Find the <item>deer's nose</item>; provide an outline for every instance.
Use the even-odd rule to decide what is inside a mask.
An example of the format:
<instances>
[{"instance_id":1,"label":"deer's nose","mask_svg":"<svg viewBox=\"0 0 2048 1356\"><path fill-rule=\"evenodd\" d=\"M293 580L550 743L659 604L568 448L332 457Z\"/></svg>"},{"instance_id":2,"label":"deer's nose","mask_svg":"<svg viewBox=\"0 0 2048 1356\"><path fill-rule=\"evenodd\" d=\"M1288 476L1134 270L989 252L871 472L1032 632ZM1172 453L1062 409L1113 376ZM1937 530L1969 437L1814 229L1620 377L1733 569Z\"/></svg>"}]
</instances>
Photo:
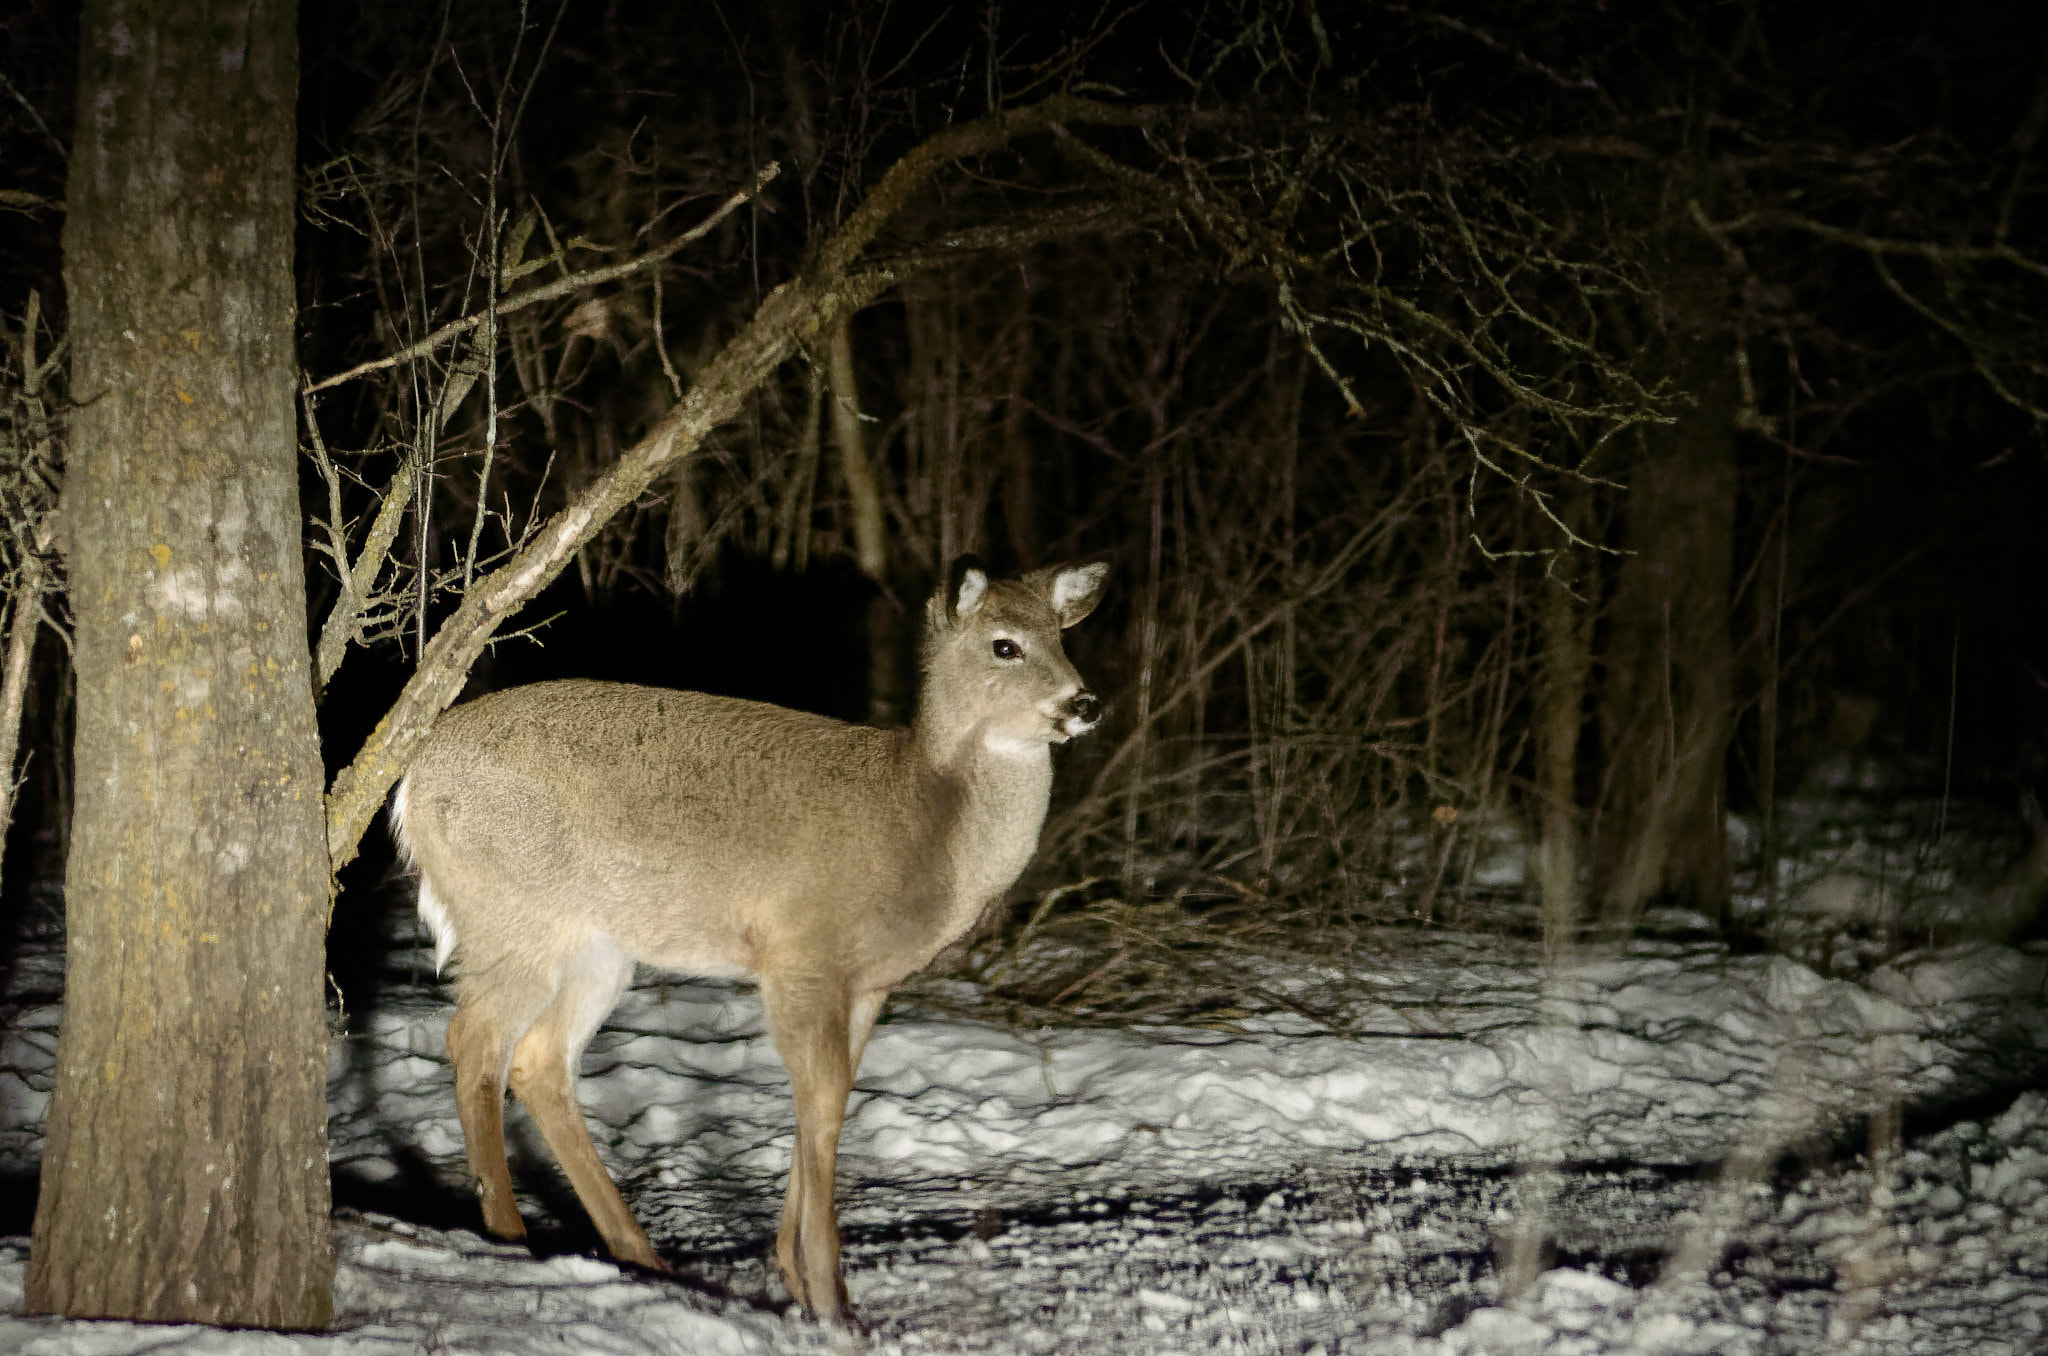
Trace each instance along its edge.
<instances>
[{"instance_id":1,"label":"deer's nose","mask_svg":"<svg viewBox=\"0 0 2048 1356\"><path fill-rule=\"evenodd\" d=\"M1082 690L1069 699L1067 703L1067 713L1070 718L1087 725L1093 725L1100 719L1102 712L1102 702L1093 692Z\"/></svg>"}]
</instances>

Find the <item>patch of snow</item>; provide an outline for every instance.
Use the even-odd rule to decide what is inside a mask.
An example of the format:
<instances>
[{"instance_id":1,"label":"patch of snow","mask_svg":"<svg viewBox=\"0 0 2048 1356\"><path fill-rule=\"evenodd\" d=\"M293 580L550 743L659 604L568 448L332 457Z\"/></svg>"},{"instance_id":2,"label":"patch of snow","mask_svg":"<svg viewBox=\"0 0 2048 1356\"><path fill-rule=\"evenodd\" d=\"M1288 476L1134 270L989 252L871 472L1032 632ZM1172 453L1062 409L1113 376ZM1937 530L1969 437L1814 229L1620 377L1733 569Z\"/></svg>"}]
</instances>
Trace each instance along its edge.
<instances>
[{"instance_id":1,"label":"patch of snow","mask_svg":"<svg viewBox=\"0 0 2048 1356\"><path fill-rule=\"evenodd\" d=\"M2048 949L1970 943L1878 957L1846 972L1812 955L1735 956L1711 942L1712 920L1668 908L1650 915L1651 939L1545 971L1529 943L1460 933L1389 933L1375 949L1313 965L1247 958L1260 983L1328 1020L1274 1013L1232 1029L1020 1029L901 1007L875 1030L848 1110L840 1173L847 1284L878 1351L1268 1350L1335 1353L1922 1352L2048 1351L2048 1098L2028 1092L1984 1124L1970 1119L1843 1157L1837 1141L1901 1107L1934 1107L2048 1068ZM546 1256L479 1238L445 1051L446 989L392 974L332 1050L330 1148L342 1200L336 1331L309 1337L19 1317L26 1243L0 1243L0 1350L59 1356L136 1353L805 1351L844 1344L784 1314L767 1258L794 1135L787 1083L751 991L728 983L651 981L629 990L586 1056L580 1092L600 1152L681 1281L655 1281L578 1253L588 1227L522 1113L508 1117L522 1207ZM18 997L0 1029L0 1169L26 1174L37 1160L60 1008ZM1857 827L1784 878L1785 898L1831 879L1860 901L1872 873L1908 899L1897 851ZM1475 856L1474 881L1507 883L1526 851L1505 831ZM15 994L55 993L56 959L30 949L15 966ZM1521 1237L1537 1241L1518 1294L1503 1297L1501 1260ZM1957 863L1922 853L1917 880L1955 877ZM1767 1175L1788 1154L1805 1161L1784 1183Z\"/></svg>"},{"instance_id":2,"label":"patch of snow","mask_svg":"<svg viewBox=\"0 0 2048 1356\"><path fill-rule=\"evenodd\" d=\"M342 1220L337 1227L336 1332L317 1335L285 1335L174 1325L67 1321L19 1317L26 1252L20 1244L0 1245L0 1350L27 1356L284 1356L375 1356L426 1351L534 1356L572 1351L622 1356L685 1352L719 1356L825 1348L824 1335L732 1301L721 1306L681 1287L624 1274L614 1265L575 1255L535 1260L525 1250L381 1219Z\"/></svg>"}]
</instances>

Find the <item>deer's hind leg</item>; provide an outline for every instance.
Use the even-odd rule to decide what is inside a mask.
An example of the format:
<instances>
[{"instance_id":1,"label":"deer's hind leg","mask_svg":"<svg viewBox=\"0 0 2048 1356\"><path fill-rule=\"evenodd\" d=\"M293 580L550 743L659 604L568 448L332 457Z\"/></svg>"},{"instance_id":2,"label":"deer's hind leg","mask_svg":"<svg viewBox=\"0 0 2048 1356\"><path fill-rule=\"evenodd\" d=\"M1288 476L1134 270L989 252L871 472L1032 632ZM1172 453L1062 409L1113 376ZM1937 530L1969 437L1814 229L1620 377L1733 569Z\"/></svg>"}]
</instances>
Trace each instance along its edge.
<instances>
[{"instance_id":1,"label":"deer's hind leg","mask_svg":"<svg viewBox=\"0 0 2048 1356\"><path fill-rule=\"evenodd\" d=\"M595 1150L575 1092L576 1071L585 1045L616 1003L633 970L633 960L608 939L593 939L566 964L556 998L516 1043L510 1065L509 1084L527 1108L615 1260L665 1273L668 1269L633 1216Z\"/></svg>"},{"instance_id":2,"label":"deer's hind leg","mask_svg":"<svg viewBox=\"0 0 2048 1356\"><path fill-rule=\"evenodd\" d=\"M521 994L464 983L460 1007L447 1026L447 1044L455 1074L457 1104L469 1166L475 1180L487 1230L500 1239L517 1240L526 1235L515 1201L506 1155L503 1120L504 1098L514 1042L550 996L545 988Z\"/></svg>"},{"instance_id":3,"label":"deer's hind leg","mask_svg":"<svg viewBox=\"0 0 2048 1356\"><path fill-rule=\"evenodd\" d=\"M872 990L857 995L851 1000L848 1031L850 1060L849 1077L856 1078L870 1036L889 995L889 990Z\"/></svg>"}]
</instances>

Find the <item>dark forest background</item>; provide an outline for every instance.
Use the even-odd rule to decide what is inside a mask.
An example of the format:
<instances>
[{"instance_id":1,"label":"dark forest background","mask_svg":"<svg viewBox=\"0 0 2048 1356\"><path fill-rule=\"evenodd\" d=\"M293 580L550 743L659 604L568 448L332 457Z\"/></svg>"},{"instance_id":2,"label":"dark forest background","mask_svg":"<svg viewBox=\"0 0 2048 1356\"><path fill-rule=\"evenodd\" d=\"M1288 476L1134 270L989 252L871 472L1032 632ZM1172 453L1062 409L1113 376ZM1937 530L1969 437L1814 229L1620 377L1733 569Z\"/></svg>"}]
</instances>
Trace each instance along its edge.
<instances>
[{"instance_id":1,"label":"dark forest background","mask_svg":"<svg viewBox=\"0 0 2048 1356\"><path fill-rule=\"evenodd\" d=\"M609 524L473 670L469 692L566 674L705 688L886 722L905 717L921 601L961 551L1006 570L1112 551L1113 595L1068 648L1112 710L1103 731L1065 751L1035 886L1087 882L990 921L966 958L1026 1012L1099 1013L1231 1002L1199 978L1242 948L1317 950L1381 922L1539 929L1555 940L1629 929L1653 900L1685 901L1738 944L1768 943L1770 914L1730 908L1736 883L1774 902L1782 799L1829 776L1978 803L2036 820L2048 776L2043 327L2048 280L2040 135L2048 118L2048 15L1992 5L753 5L314 5L303 9L298 280L306 407L302 497L329 769L346 765L466 586L631 446L903 154L940 130L1061 92L1145 114L1021 139L938 178L895 215L875 248L906 280L782 368L700 452ZM58 559L37 530L62 463L63 367L35 376L65 330L59 247L78 26L71 5L20 0L0 22L0 300L9 348L3 480L10 579ZM23 789L6 855L8 912L20 921L64 860L68 680L63 639L44 629L25 692ZM344 873L332 964L345 980L403 898L380 835ZM1486 907L1486 859L1511 835L1534 843L1540 908ZM418 355L333 382L462 318L560 281L561 289ZM659 265L593 281L702 222L775 162L761 191ZM1050 969L1001 965L1023 936L1056 925L1089 944ZM1754 826L1731 858L1725 816ZM336 551L371 572L344 588Z\"/></svg>"}]
</instances>

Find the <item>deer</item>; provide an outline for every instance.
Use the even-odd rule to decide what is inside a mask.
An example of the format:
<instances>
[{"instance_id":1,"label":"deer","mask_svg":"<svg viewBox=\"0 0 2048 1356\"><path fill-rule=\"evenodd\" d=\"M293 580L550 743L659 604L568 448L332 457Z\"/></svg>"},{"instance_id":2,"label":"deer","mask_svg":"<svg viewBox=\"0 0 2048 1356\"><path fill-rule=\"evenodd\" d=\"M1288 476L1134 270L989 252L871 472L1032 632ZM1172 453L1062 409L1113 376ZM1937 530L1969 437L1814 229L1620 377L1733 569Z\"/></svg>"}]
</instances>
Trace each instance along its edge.
<instances>
[{"instance_id":1,"label":"deer","mask_svg":"<svg viewBox=\"0 0 2048 1356\"><path fill-rule=\"evenodd\" d=\"M888 994L966 934L1014 885L1038 848L1053 778L1051 749L1096 727L1104 709L1065 655L1060 634L1093 612L1109 578L1108 560L1085 560L997 580L964 555L926 605L920 655L921 689L911 727L889 730L729 696L574 679L508 688L450 708L435 724L394 793L388 818L403 857L418 874L417 912L434 940L437 972L453 960L456 1007L446 1030L466 1151L488 1233L512 1242L525 1237L506 1158L503 1117L507 1088L521 1101L616 1261L670 1275L595 1150L574 1089L581 1055L640 965L694 977L756 979L773 1045L791 1078L797 1135L774 1255L791 1299L822 1321L855 1327L841 1270L835 1194L838 1145L856 1070Z\"/></svg>"}]
</instances>

